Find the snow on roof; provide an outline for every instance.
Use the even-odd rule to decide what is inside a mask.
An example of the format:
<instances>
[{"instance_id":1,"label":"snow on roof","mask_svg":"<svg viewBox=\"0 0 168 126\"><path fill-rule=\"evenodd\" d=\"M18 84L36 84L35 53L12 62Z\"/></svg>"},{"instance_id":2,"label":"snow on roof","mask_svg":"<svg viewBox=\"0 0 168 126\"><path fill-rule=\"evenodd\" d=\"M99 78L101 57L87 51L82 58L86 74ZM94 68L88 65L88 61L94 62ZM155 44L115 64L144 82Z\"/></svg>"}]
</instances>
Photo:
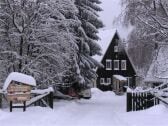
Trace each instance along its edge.
<instances>
[{"instance_id":1,"label":"snow on roof","mask_svg":"<svg viewBox=\"0 0 168 126\"><path fill-rule=\"evenodd\" d=\"M114 75L112 76L121 81L127 81L127 78L126 78L121 75Z\"/></svg>"},{"instance_id":2,"label":"snow on roof","mask_svg":"<svg viewBox=\"0 0 168 126\"><path fill-rule=\"evenodd\" d=\"M6 90L11 82L11 81L15 81L23 83L28 85L35 86L36 86L36 82L34 78L32 76L21 73L15 72L11 72L13 73L10 73L5 81L3 88L3 90Z\"/></svg>"},{"instance_id":3,"label":"snow on roof","mask_svg":"<svg viewBox=\"0 0 168 126\"><path fill-rule=\"evenodd\" d=\"M98 61L98 62L102 62L101 61L103 58L106 52L106 51L108 48L117 30L115 29L108 29L104 30L99 30L98 36L100 37L100 41L99 39L98 43L102 49L102 55L100 56L97 55L95 56L92 57Z\"/></svg>"},{"instance_id":4,"label":"snow on roof","mask_svg":"<svg viewBox=\"0 0 168 126\"><path fill-rule=\"evenodd\" d=\"M168 54L167 56L168 52L168 45L161 45L157 56L157 59L153 61L148 71L145 80L144 78L144 82L149 82L153 83L155 82L159 83L168 82Z\"/></svg>"}]
</instances>

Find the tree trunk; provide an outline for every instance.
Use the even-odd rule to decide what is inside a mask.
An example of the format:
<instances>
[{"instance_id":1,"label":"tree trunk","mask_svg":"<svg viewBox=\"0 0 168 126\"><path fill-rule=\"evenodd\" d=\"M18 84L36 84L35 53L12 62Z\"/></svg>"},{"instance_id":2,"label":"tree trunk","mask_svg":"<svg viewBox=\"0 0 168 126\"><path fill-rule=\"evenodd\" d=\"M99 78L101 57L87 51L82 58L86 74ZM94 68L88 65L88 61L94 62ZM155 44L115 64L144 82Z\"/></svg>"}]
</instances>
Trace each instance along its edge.
<instances>
[{"instance_id":1,"label":"tree trunk","mask_svg":"<svg viewBox=\"0 0 168 126\"><path fill-rule=\"evenodd\" d=\"M19 65L19 72L21 72L22 66L23 60L22 62L23 58L22 60L23 52L23 36L21 36L20 45L19 56L20 54Z\"/></svg>"}]
</instances>

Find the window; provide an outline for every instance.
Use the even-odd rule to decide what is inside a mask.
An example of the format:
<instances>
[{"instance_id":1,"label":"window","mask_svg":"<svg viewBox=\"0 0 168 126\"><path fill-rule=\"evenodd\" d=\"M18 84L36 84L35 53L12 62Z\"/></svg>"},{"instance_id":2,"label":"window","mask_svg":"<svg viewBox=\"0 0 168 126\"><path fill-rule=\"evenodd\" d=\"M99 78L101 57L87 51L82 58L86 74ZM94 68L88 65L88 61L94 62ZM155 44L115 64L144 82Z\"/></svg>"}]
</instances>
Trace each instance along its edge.
<instances>
[{"instance_id":1,"label":"window","mask_svg":"<svg viewBox=\"0 0 168 126\"><path fill-rule=\"evenodd\" d=\"M100 78L100 84L104 84L105 83L105 79L104 78Z\"/></svg>"},{"instance_id":2,"label":"window","mask_svg":"<svg viewBox=\"0 0 168 126\"><path fill-rule=\"evenodd\" d=\"M111 84L111 78L107 78L107 84Z\"/></svg>"},{"instance_id":3,"label":"window","mask_svg":"<svg viewBox=\"0 0 168 126\"><path fill-rule=\"evenodd\" d=\"M106 70L112 70L112 60L106 60Z\"/></svg>"},{"instance_id":4,"label":"window","mask_svg":"<svg viewBox=\"0 0 168 126\"><path fill-rule=\"evenodd\" d=\"M119 70L119 60L114 60L114 70Z\"/></svg>"},{"instance_id":5,"label":"window","mask_svg":"<svg viewBox=\"0 0 168 126\"><path fill-rule=\"evenodd\" d=\"M114 46L114 52L118 52L118 46Z\"/></svg>"},{"instance_id":6,"label":"window","mask_svg":"<svg viewBox=\"0 0 168 126\"><path fill-rule=\"evenodd\" d=\"M118 45L119 43L119 39L116 39L115 41L115 45Z\"/></svg>"},{"instance_id":7,"label":"window","mask_svg":"<svg viewBox=\"0 0 168 126\"><path fill-rule=\"evenodd\" d=\"M126 70L127 64L126 65L126 60L121 60L121 70Z\"/></svg>"},{"instance_id":8,"label":"window","mask_svg":"<svg viewBox=\"0 0 168 126\"><path fill-rule=\"evenodd\" d=\"M127 77L127 86L130 87L132 86L132 77Z\"/></svg>"}]
</instances>

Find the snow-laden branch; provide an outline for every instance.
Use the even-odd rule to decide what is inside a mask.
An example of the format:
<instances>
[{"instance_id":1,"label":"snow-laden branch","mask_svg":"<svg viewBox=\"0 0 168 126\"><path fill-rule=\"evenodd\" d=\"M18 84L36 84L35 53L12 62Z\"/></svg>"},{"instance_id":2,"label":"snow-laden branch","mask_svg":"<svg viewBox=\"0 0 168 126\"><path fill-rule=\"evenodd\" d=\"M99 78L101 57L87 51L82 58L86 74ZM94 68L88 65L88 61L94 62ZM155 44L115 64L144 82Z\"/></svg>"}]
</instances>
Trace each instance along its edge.
<instances>
[{"instance_id":1,"label":"snow-laden branch","mask_svg":"<svg viewBox=\"0 0 168 126\"><path fill-rule=\"evenodd\" d=\"M7 26L8 25L4 20L0 19L0 22L3 23Z\"/></svg>"},{"instance_id":2,"label":"snow-laden branch","mask_svg":"<svg viewBox=\"0 0 168 126\"><path fill-rule=\"evenodd\" d=\"M164 33L163 30L162 30L159 28L155 27L155 26L150 24L146 21L143 21L145 20L140 17L140 16L136 16L137 18L138 20L139 18L139 22L140 21L146 25L156 30L164 36L167 37L167 34Z\"/></svg>"},{"instance_id":3,"label":"snow-laden branch","mask_svg":"<svg viewBox=\"0 0 168 126\"><path fill-rule=\"evenodd\" d=\"M168 18L168 10L166 9L164 4L162 0L160 0L160 4L166 15Z\"/></svg>"},{"instance_id":4,"label":"snow-laden branch","mask_svg":"<svg viewBox=\"0 0 168 126\"><path fill-rule=\"evenodd\" d=\"M28 67L29 67L39 59L43 57L50 57L55 58L55 60L59 58L61 56L58 56L54 54L50 53L45 53L47 54L42 54L38 56L33 60L23 67L21 71L22 72Z\"/></svg>"},{"instance_id":5,"label":"snow-laden branch","mask_svg":"<svg viewBox=\"0 0 168 126\"><path fill-rule=\"evenodd\" d=\"M156 19L158 18L151 15L152 19L153 19L158 23L161 28L168 29L168 25L165 25L160 22L159 19Z\"/></svg>"}]
</instances>

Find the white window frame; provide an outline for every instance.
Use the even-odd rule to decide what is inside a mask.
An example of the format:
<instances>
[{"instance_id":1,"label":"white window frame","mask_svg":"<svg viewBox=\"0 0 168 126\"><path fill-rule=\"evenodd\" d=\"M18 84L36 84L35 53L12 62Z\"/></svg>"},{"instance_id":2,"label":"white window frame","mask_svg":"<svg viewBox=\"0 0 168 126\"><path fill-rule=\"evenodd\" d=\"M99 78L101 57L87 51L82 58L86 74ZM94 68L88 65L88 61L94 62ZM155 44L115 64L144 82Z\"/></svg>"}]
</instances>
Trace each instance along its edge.
<instances>
[{"instance_id":1,"label":"white window frame","mask_svg":"<svg viewBox=\"0 0 168 126\"><path fill-rule=\"evenodd\" d=\"M106 59L106 66L106 70L112 70L112 60L108 59ZM107 63L111 64L110 65L110 67L107 67L108 66Z\"/></svg>"},{"instance_id":2,"label":"white window frame","mask_svg":"<svg viewBox=\"0 0 168 126\"><path fill-rule=\"evenodd\" d=\"M127 86L130 87L130 79L132 79L132 77L126 77L127 79Z\"/></svg>"},{"instance_id":3,"label":"white window frame","mask_svg":"<svg viewBox=\"0 0 168 126\"><path fill-rule=\"evenodd\" d=\"M119 70L119 60L114 60L114 64L113 67L114 65L114 70ZM115 62L118 63L118 67L115 67Z\"/></svg>"},{"instance_id":4,"label":"white window frame","mask_svg":"<svg viewBox=\"0 0 168 126\"><path fill-rule=\"evenodd\" d=\"M121 70L127 70L127 61L125 60L121 60ZM124 68L123 65L122 64L124 64Z\"/></svg>"},{"instance_id":5,"label":"white window frame","mask_svg":"<svg viewBox=\"0 0 168 126\"><path fill-rule=\"evenodd\" d=\"M119 48L117 45L115 46L114 47L114 52L118 52Z\"/></svg>"},{"instance_id":6,"label":"white window frame","mask_svg":"<svg viewBox=\"0 0 168 126\"><path fill-rule=\"evenodd\" d=\"M107 78L107 84L111 84L111 78Z\"/></svg>"},{"instance_id":7,"label":"white window frame","mask_svg":"<svg viewBox=\"0 0 168 126\"><path fill-rule=\"evenodd\" d=\"M100 78L100 84L104 84L105 82L105 78Z\"/></svg>"}]
</instances>

